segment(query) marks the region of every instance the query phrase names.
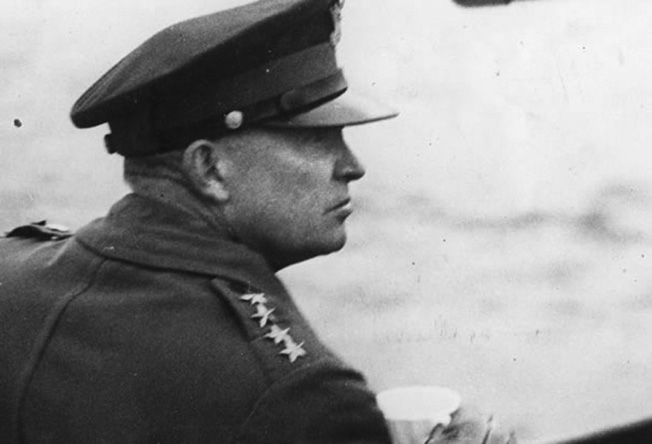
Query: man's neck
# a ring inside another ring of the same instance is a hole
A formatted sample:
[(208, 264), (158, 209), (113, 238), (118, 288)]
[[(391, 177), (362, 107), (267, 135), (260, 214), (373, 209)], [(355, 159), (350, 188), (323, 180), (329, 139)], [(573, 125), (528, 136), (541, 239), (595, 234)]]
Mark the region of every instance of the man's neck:
[(132, 184), (132, 191), (136, 194), (141, 196), (181, 210), (193, 217), (200, 219), (218, 232), (223, 234), (231, 238), (235, 238), (232, 232), (228, 227), (219, 209), (215, 206), (210, 205), (202, 200), (200, 196), (190, 190), (185, 182), (183, 178), (165, 178), (147, 177), (139, 176)]

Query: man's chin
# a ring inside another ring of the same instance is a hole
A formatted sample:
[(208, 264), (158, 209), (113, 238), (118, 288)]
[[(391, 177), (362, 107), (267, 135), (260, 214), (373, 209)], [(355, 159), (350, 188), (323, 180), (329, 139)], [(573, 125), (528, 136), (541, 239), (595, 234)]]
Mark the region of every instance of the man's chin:
[(335, 237), (334, 237), (332, 242), (330, 243), (328, 252), (324, 254), (334, 253), (343, 249), (347, 241), (347, 234), (343, 228), (339, 234)]
[(323, 242), (317, 245), (313, 246), (313, 248), (306, 249), (303, 255), (304, 261), (319, 256), (323, 256), (338, 252), (343, 249), (346, 243), (347, 239), (346, 233), (331, 239), (327, 242)]
[(282, 266), (277, 259), (276, 261), (280, 268), (284, 268), (288, 266), (302, 262), (321, 256), (325, 256), (342, 250), (346, 243), (347, 237), (345, 234), (335, 239), (315, 245), (310, 248), (306, 248), (301, 251), (287, 257), (284, 259)]

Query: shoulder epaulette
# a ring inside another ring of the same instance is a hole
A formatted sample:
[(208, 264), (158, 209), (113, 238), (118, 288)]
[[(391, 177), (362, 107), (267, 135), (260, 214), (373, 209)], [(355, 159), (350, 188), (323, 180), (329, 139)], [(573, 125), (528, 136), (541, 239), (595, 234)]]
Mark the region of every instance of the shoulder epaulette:
[(279, 305), (274, 306), (274, 296), (256, 291), (241, 291), (218, 279), (214, 279), (213, 284), (220, 293), (224, 294), (234, 310), (240, 315), (244, 326), (252, 340), (263, 338), (267, 343), (265, 348), (268, 348), (267, 352), (278, 357), (290, 364), (294, 364), (298, 359), (306, 357), (309, 353), (304, 348), (305, 342), (296, 340), (289, 332), (295, 328), (289, 325), (287, 314), (280, 314), (284, 310)]
[(67, 238), (72, 236), (73, 234), (70, 230), (65, 227), (59, 225), (49, 224), (45, 221), (35, 222), (30, 224), (17, 227), (5, 234), (6, 237), (14, 237), (29, 238), (41, 240), (58, 240)]

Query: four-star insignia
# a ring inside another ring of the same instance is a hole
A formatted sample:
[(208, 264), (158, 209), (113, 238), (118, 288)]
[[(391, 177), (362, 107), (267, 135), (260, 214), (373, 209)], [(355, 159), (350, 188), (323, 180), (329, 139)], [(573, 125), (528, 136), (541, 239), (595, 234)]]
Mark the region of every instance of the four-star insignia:
[(289, 334), (290, 328), (285, 329), (281, 329), (278, 325), (272, 325), (269, 333), (265, 335), (265, 339), (266, 338), (273, 340), (275, 344), (279, 344), (288, 340), (292, 340)]
[(257, 293), (255, 294), (246, 294), (240, 297), (241, 300), (244, 301), (250, 302), (251, 305), (265, 305), (268, 301), (264, 294), (262, 293)]
[(291, 363), (294, 363), (298, 358), (306, 355), (308, 353), (301, 347), (306, 343), (304, 342), (297, 344), (290, 339), (290, 340), (285, 341), (285, 349), (279, 353), (283, 355), (287, 355)]
[(270, 320), (270, 318), (273, 313), (276, 309), (270, 309), (263, 305), (256, 305), (256, 312), (250, 318), (261, 320), (259, 322), (260, 327), (266, 327)]
[(248, 302), (250, 307), (254, 307), (256, 311), (251, 316), (252, 320), (257, 320), (261, 329), (269, 326), (268, 332), (264, 337), (273, 341), (275, 345), (283, 344), (284, 349), (279, 352), (279, 355), (284, 355), (289, 359), (290, 363), (294, 363), (298, 358), (306, 356), (307, 353), (303, 346), (306, 342), (296, 343), (289, 333), (291, 328), (282, 328), (276, 324), (277, 320), (273, 314), (276, 309), (267, 307), (268, 300), (264, 293), (248, 293), (239, 297), (242, 302)]

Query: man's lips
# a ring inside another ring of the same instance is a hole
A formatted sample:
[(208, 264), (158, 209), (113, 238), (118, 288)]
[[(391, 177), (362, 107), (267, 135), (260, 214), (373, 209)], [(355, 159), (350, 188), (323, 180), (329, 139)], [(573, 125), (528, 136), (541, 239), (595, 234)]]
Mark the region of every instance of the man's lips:
[(351, 199), (350, 198), (346, 198), (331, 207), (326, 211), (329, 212), (335, 212), (342, 213), (347, 215), (351, 214), (353, 210), (352, 205)]

